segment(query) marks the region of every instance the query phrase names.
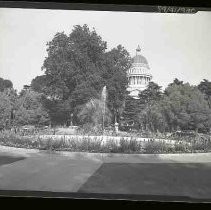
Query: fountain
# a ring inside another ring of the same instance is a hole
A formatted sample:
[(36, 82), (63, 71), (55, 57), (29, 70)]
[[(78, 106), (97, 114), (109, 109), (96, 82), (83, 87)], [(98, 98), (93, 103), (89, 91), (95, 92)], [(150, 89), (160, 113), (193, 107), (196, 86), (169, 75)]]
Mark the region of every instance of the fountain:
[(106, 105), (107, 91), (106, 85), (105, 87), (104, 85), (101, 95), (101, 100), (103, 104), (102, 117), (102, 126), (103, 136), (104, 134), (105, 120)]

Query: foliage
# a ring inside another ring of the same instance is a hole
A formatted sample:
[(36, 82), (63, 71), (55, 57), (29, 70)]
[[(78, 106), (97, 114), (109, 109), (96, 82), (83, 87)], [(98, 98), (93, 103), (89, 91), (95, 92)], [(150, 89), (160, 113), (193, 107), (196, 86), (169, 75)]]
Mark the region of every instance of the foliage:
[(108, 89), (108, 107), (111, 112), (113, 116), (113, 120), (112, 121), (114, 122), (116, 117), (116, 121), (119, 121), (124, 109), (124, 102), (127, 96), (127, 94), (126, 89), (128, 84), (127, 75), (127, 70), (130, 68), (131, 64), (131, 59), (128, 52), (127, 52), (123, 46), (119, 45), (118, 46), (105, 54), (106, 63), (106, 67), (104, 72), (102, 76), (106, 82), (106, 85)]
[(6, 89), (2, 92), (0, 92), (0, 128), (2, 129), (11, 127), (13, 125), (14, 115), (14, 110), (16, 109), (17, 103), (17, 94), (15, 90), (10, 88), (9, 88), (7, 89)]
[(7, 89), (9, 88), (9, 89), (13, 88), (13, 83), (9, 80), (4, 79), (0, 77), (0, 92), (2, 92)]
[[(85, 104), (86, 105), (82, 107), (81, 111), (78, 115), (78, 116), (81, 121), (85, 126), (84, 127), (89, 130), (92, 129), (96, 129), (96, 131), (101, 131), (102, 129), (103, 117), (106, 125), (108, 125), (110, 121), (111, 117), (109, 110), (102, 100), (98, 99), (91, 99), (90, 101)], [(105, 109), (105, 113), (104, 115), (104, 111)]]
[(140, 100), (141, 104), (147, 105), (151, 105), (157, 101), (159, 101), (161, 98), (162, 94), (161, 90), (161, 86), (160, 86), (157, 84), (153, 82), (149, 82), (149, 83), (146, 89), (140, 92), (139, 95)]
[(158, 106), (159, 101), (160, 101), (162, 96), (161, 87), (157, 84), (153, 82), (150, 82), (148, 85), (147, 89), (143, 90), (139, 95), (139, 103), (140, 105), (139, 112), (137, 115), (139, 122), (139, 123), (144, 130), (150, 130), (154, 132), (156, 132), (158, 130), (163, 130), (163, 124), (165, 124), (165, 122), (161, 113), (160, 112), (160, 106)]
[(164, 141), (156, 141), (153, 140), (146, 142), (144, 146), (145, 153), (149, 154), (170, 153), (174, 153), (174, 148), (173, 146), (169, 144)]
[(116, 144), (115, 140), (112, 139), (102, 145), (102, 147), (101, 151), (105, 153), (118, 153), (119, 151), (119, 147), (117, 143)]
[(128, 52), (121, 46), (116, 47), (110, 51), (106, 52), (107, 45), (93, 28), (91, 31), (87, 25), (76, 25), (68, 37), (64, 32), (58, 33), (54, 36), (53, 40), (47, 43), (47, 51), (48, 55), (45, 60), (42, 69), (45, 71), (43, 75), (35, 78), (31, 83), (32, 89), (44, 94), (46, 98), (45, 104), (47, 109), (49, 110), (51, 121), (56, 124), (65, 123), (72, 113), (74, 124), (79, 124), (78, 114), (81, 110), (81, 107), (93, 98), (98, 98), (99, 94), (103, 86), (107, 85), (109, 94), (108, 101), (108, 106), (114, 116), (121, 108), (127, 81), (126, 74), (126, 70), (130, 61)]
[(209, 107), (210, 109), (211, 107), (211, 82), (205, 79), (198, 85), (198, 89), (204, 94), (205, 100), (207, 100)]
[(6, 130), (2, 132), (0, 132), (0, 144), (7, 146), (15, 147), (28, 148), (35, 148), (38, 146), (33, 142), (35, 142), (33, 138), (28, 137), (24, 137), (18, 134), (13, 131)]
[(121, 123), (123, 128), (123, 126), (125, 127), (134, 128), (138, 129), (139, 128), (139, 124), (138, 115), (140, 112), (140, 105), (138, 100), (136, 99), (135, 99), (129, 95), (127, 95), (125, 99), (124, 108), (124, 110), (121, 116)]
[(9, 97), (4, 93), (0, 92), (0, 128), (2, 129), (6, 127), (8, 127), (6, 126), (10, 123), (11, 113), (12, 107)]
[(22, 125), (43, 125), (48, 124), (49, 120), (47, 111), (45, 109), (42, 104), (42, 95), (34, 91), (30, 90), (25, 90), (24, 92), (23, 90), (18, 99), (17, 106), (15, 114), (15, 124), (19, 126)]
[(120, 141), (119, 150), (120, 154), (121, 152), (130, 153), (140, 153), (142, 151), (142, 147), (141, 143), (136, 141), (136, 139), (126, 140), (123, 138)]
[(154, 132), (161, 131), (159, 132), (164, 132), (168, 131), (172, 132), (178, 130), (194, 130), (204, 132), (208, 132), (211, 124), (211, 110), (208, 105), (207, 101), (204, 98), (203, 94), (199, 91), (197, 87), (189, 85), (188, 83), (184, 83), (175, 79), (173, 83), (169, 84), (169, 85), (165, 90), (163, 95), (160, 93), (159, 88), (148, 90), (149, 88), (144, 91), (140, 94), (140, 100), (144, 101), (145, 105), (139, 114), (139, 118), (140, 122), (144, 125), (145, 129)]
[(167, 87), (165, 91), (166, 93), (162, 104), (165, 112), (170, 130), (175, 130), (179, 128), (183, 130), (194, 130), (198, 131), (199, 130), (206, 131), (210, 127), (211, 119), (211, 111), (201, 92), (196, 88), (198, 87), (190, 86), (187, 82), (186, 84), (174, 85)]
[(66, 136), (62, 137), (54, 138), (51, 135), (47, 138), (43, 138), (39, 136), (22, 136), (18, 133), (11, 131), (6, 130), (0, 133), (0, 144), (7, 146), (26, 148), (33, 148), (42, 150), (59, 151), (85, 152), (108, 153), (128, 153), (141, 154), (145, 153), (150, 154), (173, 153), (179, 153), (202, 152), (211, 152), (211, 141), (209, 136), (202, 141), (198, 139), (194, 139), (190, 142), (183, 141), (179, 141), (172, 144), (165, 140), (161, 141), (157, 141), (154, 139), (150, 139), (147, 141), (142, 143), (137, 141), (136, 138), (131, 138), (131, 140), (127, 140), (123, 138), (118, 142), (112, 139), (102, 144), (101, 139), (97, 138), (92, 139), (86, 136), (77, 137), (77, 136), (66, 139)]

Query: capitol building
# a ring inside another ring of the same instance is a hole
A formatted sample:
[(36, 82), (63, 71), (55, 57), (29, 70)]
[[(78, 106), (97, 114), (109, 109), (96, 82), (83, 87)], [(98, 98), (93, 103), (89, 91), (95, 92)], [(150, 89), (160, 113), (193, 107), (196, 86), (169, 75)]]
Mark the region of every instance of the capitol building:
[(127, 73), (128, 81), (128, 86), (127, 90), (129, 91), (129, 95), (136, 99), (138, 99), (138, 96), (140, 92), (147, 88), (147, 87), (149, 83), (152, 79), (152, 75), (150, 73), (150, 68), (147, 60), (141, 53), (141, 49), (139, 45), (136, 50), (136, 54), (134, 58), (133, 56), (132, 63), (132, 65), (130, 69), (129, 69)]

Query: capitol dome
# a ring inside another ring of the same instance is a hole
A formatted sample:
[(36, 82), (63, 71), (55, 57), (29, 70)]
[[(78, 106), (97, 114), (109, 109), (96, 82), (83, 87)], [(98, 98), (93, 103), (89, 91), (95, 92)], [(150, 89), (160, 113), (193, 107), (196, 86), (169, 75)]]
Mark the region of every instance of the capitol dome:
[(140, 55), (136, 55), (136, 56), (132, 58), (132, 63), (141, 63), (147, 65), (148, 65), (148, 61), (147, 60), (144, 56)]
[(135, 64), (139, 63), (140, 64), (144, 64), (149, 67), (148, 65), (148, 61), (147, 60), (144, 56), (140, 54), (141, 50), (140, 46), (138, 45), (137, 49), (136, 50), (136, 54), (132, 59), (132, 63)]
[(152, 79), (152, 75), (150, 73), (150, 68), (147, 60), (141, 53), (141, 49), (139, 45), (136, 50), (136, 54), (133, 58), (132, 61), (132, 65), (130, 69), (129, 69), (127, 73), (128, 81), (128, 91), (129, 91), (131, 96), (135, 98), (138, 98), (138, 94), (143, 90), (147, 88), (148, 84), (151, 80)]

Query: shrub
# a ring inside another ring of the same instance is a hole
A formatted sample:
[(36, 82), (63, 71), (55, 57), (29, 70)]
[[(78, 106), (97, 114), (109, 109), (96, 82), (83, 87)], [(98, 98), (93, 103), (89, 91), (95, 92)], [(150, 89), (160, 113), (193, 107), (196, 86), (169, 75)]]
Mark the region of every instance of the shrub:
[(119, 152), (128, 153), (133, 153), (133, 152), (135, 153), (140, 152), (142, 148), (140, 143), (135, 140), (136, 139), (131, 139), (130, 141), (126, 140), (123, 137), (120, 141)]
[(175, 152), (186, 153), (191, 151), (191, 145), (186, 142), (182, 141), (179, 141), (175, 143), (174, 146)]
[(79, 150), (84, 151), (93, 152), (97, 152), (101, 150), (101, 142), (96, 140), (92, 140), (88, 138), (83, 138), (80, 145), (79, 146)]
[(167, 142), (161, 141), (156, 141), (153, 140), (146, 142), (144, 147), (145, 153), (150, 154), (163, 153), (167, 153), (174, 152), (174, 147), (172, 145), (165, 143)]
[(106, 142), (106, 144), (101, 145), (101, 151), (105, 153), (118, 153), (119, 151), (119, 147), (117, 143), (112, 139), (110, 141)]
[(0, 132), (0, 143), (4, 145), (10, 146), (17, 147), (32, 148), (32, 144), (34, 143), (33, 139), (30, 137), (24, 137), (18, 134), (13, 131), (7, 130)]
[(132, 137), (129, 141), (122, 137), (118, 143), (113, 137), (103, 145), (99, 137), (94, 138), (86, 137), (73, 137), (66, 141), (65, 137), (56, 139), (50, 137), (46, 139), (38, 137), (23, 136), (13, 131), (4, 131), (0, 132), (0, 144), (8, 146), (27, 148), (35, 148), (45, 150), (63, 150), (85, 152), (93, 152), (116, 153), (146, 153), (150, 154), (167, 153), (182, 153), (202, 151), (206, 152), (211, 150), (211, 140), (209, 136), (208, 137), (191, 139), (191, 141), (178, 141), (172, 145), (164, 141), (156, 141), (153, 139), (151, 139), (147, 142), (137, 142), (136, 137)]
[(202, 140), (201, 141), (199, 140), (197, 141), (192, 142), (192, 150), (196, 152), (197, 151), (209, 151), (211, 149), (211, 145), (210, 141)]

